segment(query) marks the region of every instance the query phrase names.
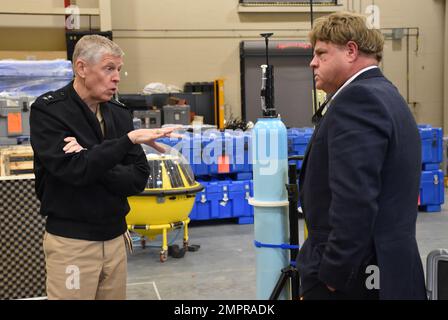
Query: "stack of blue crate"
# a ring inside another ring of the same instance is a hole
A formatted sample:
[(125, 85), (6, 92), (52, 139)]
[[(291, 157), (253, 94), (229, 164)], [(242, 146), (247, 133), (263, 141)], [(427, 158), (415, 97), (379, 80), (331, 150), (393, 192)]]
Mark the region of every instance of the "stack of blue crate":
[[(197, 180), (205, 187), (203, 191), (197, 194), (195, 204), (190, 215), (191, 220), (204, 220), (236, 218), (240, 224), (248, 224), (253, 223), (253, 209), (248, 203), (248, 199), (253, 196), (251, 145), (251, 131), (246, 132), (227, 130), (223, 132), (216, 130), (210, 130), (200, 133), (186, 133), (183, 139), (173, 139), (163, 138), (158, 141), (178, 149), (190, 164)], [(419, 203), (419, 209), (424, 211), (431, 212), (441, 211), (441, 206), (444, 202), (444, 179), (440, 164), (443, 160), (442, 145), (442, 128), (433, 128), (428, 125), (418, 125), (422, 141), (422, 170)], [(313, 133), (313, 128), (290, 128), (288, 132), (288, 156), (304, 155)], [(296, 161), (297, 169), (301, 170), (302, 160)]]
[(205, 187), (203, 191), (197, 194), (196, 201), (190, 216), (190, 220), (203, 220), (237, 218), (239, 224), (248, 224), (253, 223), (253, 209), (248, 203), (248, 199), (253, 195), (252, 172), (252, 164), (250, 151), (251, 137), (250, 132), (227, 130), (223, 132), (216, 130), (209, 130), (199, 133), (185, 133), (183, 139), (162, 138), (157, 141), (175, 148), (184, 156), (190, 165), (197, 180)]
[(419, 125), (418, 127), (422, 143), (422, 169), (419, 200), (419, 208), (421, 211), (432, 212), (441, 212), (441, 206), (444, 202), (444, 176), (440, 166), (443, 160), (443, 133), (442, 128), (434, 128), (429, 125)]
[[(304, 156), (307, 146), (313, 134), (314, 128), (292, 128), (288, 130), (288, 156)], [(297, 169), (300, 170), (302, 165), (303, 160), (292, 160), (288, 162), (291, 164), (296, 163)]]
[(252, 180), (234, 180), (225, 178), (222, 180), (215, 179), (207, 180), (197, 180), (205, 187), (204, 190), (196, 195), (196, 201), (194, 206), (190, 215), (190, 220), (209, 220), (216, 219), (237, 218), (239, 224), (253, 224), (253, 208), (248, 204), (248, 199), (253, 196), (253, 185)]

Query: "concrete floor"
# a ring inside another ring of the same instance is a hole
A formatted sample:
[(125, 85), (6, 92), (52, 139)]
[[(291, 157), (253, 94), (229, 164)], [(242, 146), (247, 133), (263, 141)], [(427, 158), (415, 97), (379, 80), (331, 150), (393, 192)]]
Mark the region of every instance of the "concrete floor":
[[(159, 262), (160, 238), (146, 244), (150, 246), (143, 249), (137, 246), (133, 255), (128, 257), (128, 299), (137, 300), (154, 300), (158, 299), (169, 300), (236, 300), (243, 299), (252, 300), (256, 299), (255, 282), (255, 252), (253, 244), (253, 225), (238, 225), (234, 220), (224, 220), (217, 222), (194, 223), (190, 228), (190, 244), (200, 244), (200, 250), (196, 252), (189, 252), (182, 258), (177, 259), (170, 257), (163, 263)], [(436, 213), (420, 212), (418, 217), (417, 232), (417, 239), (423, 264), (426, 270), (426, 257), (430, 251), (439, 248), (448, 248), (448, 205), (444, 204), (442, 212)], [(177, 230), (171, 232), (169, 238), (177, 244), (182, 245), (182, 231), (176, 238)], [(300, 220), (300, 243), (303, 243), (303, 220)]]

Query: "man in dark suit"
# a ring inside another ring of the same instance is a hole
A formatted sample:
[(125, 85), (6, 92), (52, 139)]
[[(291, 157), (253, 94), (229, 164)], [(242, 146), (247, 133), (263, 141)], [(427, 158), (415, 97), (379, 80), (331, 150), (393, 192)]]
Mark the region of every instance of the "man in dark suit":
[(301, 295), (304, 300), (319, 299), (426, 299), (424, 275), (415, 235), (416, 231), (417, 205), (421, 168), (421, 149), (419, 133), (414, 119), (406, 103), (394, 85), (383, 76), (378, 66), (381, 60), (384, 41), (380, 31), (368, 28), (365, 17), (349, 13), (335, 13), (317, 20), (310, 34), (310, 39), (314, 48), (314, 57), (310, 65), (314, 70), (316, 87), (327, 92), (327, 100), (313, 117), (316, 127), (306, 153), (300, 177), (300, 198), (309, 234), (298, 255), (297, 264), (301, 279)]

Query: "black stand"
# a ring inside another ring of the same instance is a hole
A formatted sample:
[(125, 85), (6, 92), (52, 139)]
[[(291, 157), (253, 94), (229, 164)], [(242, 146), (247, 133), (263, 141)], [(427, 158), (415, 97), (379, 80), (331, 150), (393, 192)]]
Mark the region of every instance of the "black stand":
[[(299, 237), (298, 222), (299, 218), (298, 207), (298, 202), (299, 198), (297, 180), (297, 173), (296, 164), (289, 164), (289, 169), (288, 176), (289, 182), (286, 186), (288, 192), (289, 208), (289, 221), (290, 243), (291, 246), (298, 246), (299, 242)], [(292, 300), (300, 300), (299, 287), (299, 274), (297, 269), (295, 266), (289, 265), (289, 266), (281, 270), (281, 274), (271, 295), (268, 300), (277, 300), (281, 292), (284, 288), (288, 280), (290, 281), (292, 294)], [(298, 253), (298, 249), (291, 249), (291, 261), (296, 261)], [(293, 156), (288, 159), (291, 160), (303, 160), (303, 156)]]

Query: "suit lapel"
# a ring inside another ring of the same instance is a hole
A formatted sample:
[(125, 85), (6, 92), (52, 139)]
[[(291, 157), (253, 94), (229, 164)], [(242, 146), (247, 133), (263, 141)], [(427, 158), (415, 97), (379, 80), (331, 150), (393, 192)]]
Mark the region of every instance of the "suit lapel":
[(301, 170), (299, 176), (299, 181), (303, 181), (304, 173), (309, 154), (310, 149), (318, 130), (323, 116), (322, 113), (325, 108), (327, 108), (328, 103), (331, 101), (332, 96), (329, 96), (319, 108), (313, 116), (313, 121), (315, 124), (315, 128), (312, 136), (308, 144), (304, 155), (304, 159), (302, 163)]
[(315, 137), (317, 133), (320, 126), (320, 120), (315, 127), (313, 134), (311, 137), (306, 149), (299, 176), (299, 181), (301, 184), (303, 180), (305, 175), (305, 170), (307, 162), (309, 156), (309, 152), (311, 148)]
[(329, 96), (325, 101), (319, 108), (313, 116), (313, 123), (315, 120), (315, 126), (314, 131), (307, 146), (299, 175), (299, 197), (301, 205), (305, 217), (306, 219), (306, 211), (304, 206), (303, 191), (302, 187), (305, 177), (306, 170), (306, 166), (308, 161), (310, 151), (315, 138), (319, 130), (323, 117), (323, 112), (327, 107), (333, 96)]

